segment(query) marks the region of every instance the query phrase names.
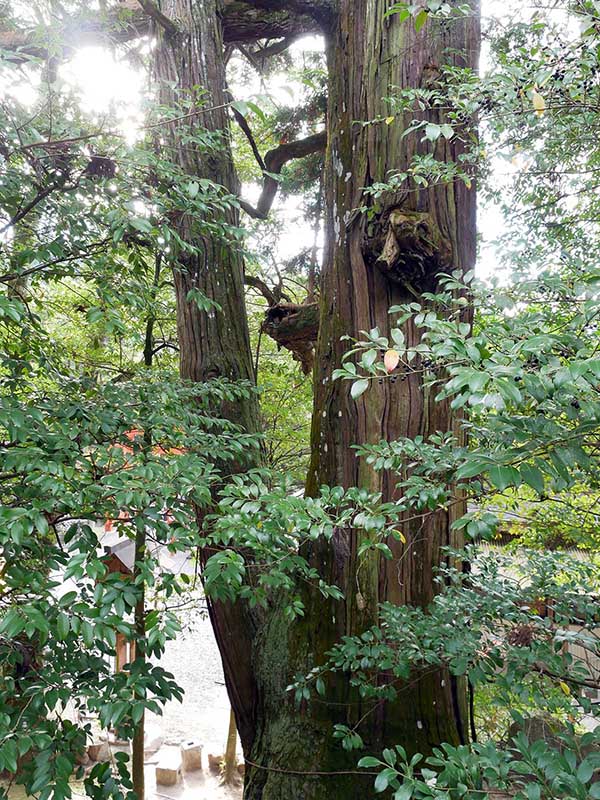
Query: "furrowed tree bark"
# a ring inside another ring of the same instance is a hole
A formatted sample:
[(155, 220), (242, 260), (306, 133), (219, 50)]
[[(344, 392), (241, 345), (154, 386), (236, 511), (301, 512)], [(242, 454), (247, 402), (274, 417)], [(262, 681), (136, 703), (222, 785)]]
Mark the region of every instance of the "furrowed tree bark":
[[(388, 309), (436, 287), (438, 273), (471, 269), (475, 261), (475, 193), (460, 182), (384, 195), (377, 202), (364, 196), (363, 188), (386, 180), (390, 170), (404, 171), (416, 153), (432, 152), (419, 134), (402, 137), (414, 115), (399, 116), (389, 125), (390, 109), (384, 100), (395, 88), (427, 86), (443, 64), (477, 67), (479, 49), (479, 3), (473, 0), (471, 16), (440, 23), (430, 19), (418, 33), (411, 20), (402, 24), (396, 14), (384, 19), (387, 4), (376, 0), (340, 0), (328, 43), (329, 93), (327, 176), (328, 230), (321, 299), (308, 495), (316, 494), (320, 485), (361, 486), (382, 494), (384, 501), (395, 498), (395, 477), (387, 472), (376, 472), (355, 456), (352, 445), (458, 430), (458, 421), (448, 406), (426, 391), (419, 373), (374, 385), (356, 402), (351, 399), (349, 383), (331, 380), (349, 343), (340, 340), (377, 326), (384, 335), (390, 328)], [(286, 683), (325, 660), (325, 652), (344, 635), (358, 634), (377, 621), (379, 602), (425, 606), (434, 598), (434, 569), (446, 559), (441, 548), (462, 543), (450, 524), (464, 512), (459, 505), (450, 510), (403, 523), (406, 546), (391, 540), (392, 561), (370, 556), (358, 558), (359, 531), (338, 530), (332, 546), (320, 545), (308, 554), (326, 581), (339, 585), (346, 600), (325, 602), (318, 593), (306, 595), (306, 616), (291, 627), (274, 617), (257, 639), (257, 678), (261, 700), (256, 738), (246, 779), (245, 800), (358, 800), (371, 795), (372, 779), (341, 772), (353, 770), (360, 754), (346, 754), (331, 736), (334, 722), (357, 728), (371, 754), (400, 743), (410, 752), (428, 753), (442, 742), (458, 744), (468, 739), (468, 706), (463, 685), (441, 670), (415, 675), (404, 685), (397, 684), (397, 700), (385, 703), (363, 700), (350, 685), (347, 675), (337, 674), (329, 681), (325, 697), (307, 703), (297, 712), (284, 692)], [(440, 140), (434, 148), (435, 158), (454, 162), (463, 150), (459, 140)], [(420, 331), (409, 321), (404, 327), (408, 345), (418, 344)], [(373, 208), (373, 216), (356, 212), (364, 204)], [(443, 122), (437, 112), (429, 112), (429, 121)], [(413, 252), (417, 240), (429, 252)], [(380, 123), (364, 126), (359, 122), (382, 119)], [(390, 676), (380, 675), (381, 683), (390, 682)]]
[[(159, 11), (177, 23), (178, 33), (168, 33), (163, 26), (156, 26), (157, 44), (154, 56), (154, 72), (161, 106), (173, 106), (202, 86), (209, 92), (201, 122), (195, 117), (175, 121), (161, 130), (171, 160), (191, 176), (210, 179), (237, 195), (239, 188), (231, 156), (225, 89), (222, 34), (215, 0), (163, 0)], [(198, 249), (196, 253), (178, 252), (172, 264), (177, 305), (177, 322), (180, 351), (180, 373), (183, 380), (198, 381), (221, 377), (255, 383), (244, 299), (243, 264), (239, 249), (217, 238), (202, 235), (193, 216), (185, 214), (177, 222), (178, 236)], [(243, 747), (248, 750), (253, 740), (256, 687), (251, 664), (254, 623), (241, 604), (209, 603), (209, 612), (222, 657), (227, 687)], [(224, 414), (250, 432), (258, 430), (257, 397), (253, 396), (224, 408)], [(185, 138), (199, 125), (206, 130), (223, 133), (223, 145), (219, 152), (208, 154)], [(221, 311), (202, 311), (187, 296), (195, 288), (220, 305)], [(232, 207), (224, 215), (224, 221), (235, 227), (239, 224), (237, 211)]]
[(225, 43), (253, 43), (260, 39), (288, 38), (321, 32), (320, 25), (312, 16), (306, 13), (304, 8), (299, 9), (288, 3), (282, 3), (272, 9), (266, 9), (259, 4), (242, 0), (225, 0), (222, 7), (223, 35)]

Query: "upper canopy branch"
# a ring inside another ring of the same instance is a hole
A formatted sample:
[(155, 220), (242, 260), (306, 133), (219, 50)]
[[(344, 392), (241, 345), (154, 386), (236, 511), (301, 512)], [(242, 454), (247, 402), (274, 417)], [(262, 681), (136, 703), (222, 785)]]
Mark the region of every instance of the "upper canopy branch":
[(253, 43), (263, 39), (295, 39), (305, 34), (319, 33), (323, 30), (319, 21), (311, 15), (294, 9), (292, 4), (280, 3), (275, 9), (244, 0), (225, 0), (222, 14), (223, 36), (225, 44)]
[[(75, 15), (63, 18), (56, 24), (58, 28), (57, 37), (53, 32), (51, 45), (36, 31), (12, 29), (8, 30), (0, 30), (0, 50), (4, 51), (3, 56), (12, 62), (19, 63), (27, 62), (31, 57), (38, 58), (58, 57), (67, 58), (76, 47), (83, 45), (110, 42), (118, 44), (126, 43), (150, 33), (150, 17), (137, 0), (122, 0), (118, 5), (111, 7), (106, 11), (97, 11), (84, 15)], [(56, 41), (60, 41), (61, 52), (57, 52)], [(147, 0), (143, 0), (149, 5), (155, 5)]]
[(335, 8), (334, 0), (243, 0), (246, 4), (265, 11), (275, 12), (282, 11), (295, 14), (305, 15), (317, 21), (323, 30), (326, 30), (333, 16)]
[[(59, 23), (62, 57), (67, 57), (78, 45), (102, 42), (125, 43), (151, 33), (151, 20), (171, 34), (178, 30), (175, 22), (164, 15), (154, 0), (121, 0), (116, 4), (109, 6), (107, 11), (92, 11), (88, 14), (66, 17)], [(322, 32), (322, 21), (319, 15), (310, 11), (308, 2), (247, 2), (243, 0), (224, 0), (222, 12), (223, 40), (225, 44), (252, 43), (262, 39), (291, 39), (305, 34)], [(11, 29), (0, 29), (0, 48), (10, 60), (19, 63), (26, 61), (31, 57), (44, 58), (50, 55), (60, 57), (61, 53), (51, 52), (47, 43), (37, 32)], [(330, 4), (315, 0), (315, 8)]]
[(174, 21), (161, 12), (159, 8), (153, 0), (137, 0), (145, 13), (161, 27), (163, 28), (168, 35), (175, 35), (179, 30)]
[(288, 161), (306, 156), (313, 153), (324, 151), (327, 144), (327, 133), (324, 131), (302, 139), (283, 144), (267, 153), (264, 159), (265, 167), (262, 192), (255, 207), (244, 201), (240, 202), (241, 207), (252, 217), (260, 219), (266, 219), (273, 203), (278, 187), (278, 180), (272, 175), (278, 175)]
[(268, 169), (262, 157), (255, 140), (250, 128), (243, 114), (236, 108), (233, 102), (230, 107), (236, 120), (247, 139), (250, 145), (256, 160), (263, 172)]
[(260, 45), (253, 52), (253, 56), (261, 61), (281, 53), (288, 49), (302, 34), (300, 33), (296, 33), (274, 42), (263, 45), (265, 46)]

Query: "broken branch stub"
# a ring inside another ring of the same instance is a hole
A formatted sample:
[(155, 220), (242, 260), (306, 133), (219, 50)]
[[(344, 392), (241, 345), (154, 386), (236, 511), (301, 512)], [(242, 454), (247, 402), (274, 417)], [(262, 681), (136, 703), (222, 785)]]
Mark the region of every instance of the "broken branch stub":
[(272, 338), (280, 348), (283, 347), (291, 352), (294, 359), (300, 363), (304, 374), (310, 374), (313, 367), (315, 347), (318, 335), (319, 323), (319, 311), (317, 303), (304, 304), (280, 303), (269, 308), (265, 313), (265, 318), (262, 324), (262, 331)]

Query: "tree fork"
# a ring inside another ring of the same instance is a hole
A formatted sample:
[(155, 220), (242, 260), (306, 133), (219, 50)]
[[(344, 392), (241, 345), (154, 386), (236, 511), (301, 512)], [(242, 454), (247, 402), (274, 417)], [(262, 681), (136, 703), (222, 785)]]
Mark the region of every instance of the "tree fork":
[(256, 207), (240, 199), (240, 204), (243, 210), (255, 219), (266, 219), (274, 201), (279, 185), (278, 180), (272, 175), (280, 174), (283, 166), (291, 160), (301, 158), (314, 153), (324, 151), (327, 143), (327, 133), (323, 131), (304, 138), (283, 144), (267, 152), (261, 167), (264, 173), (263, 180), (263, 187)]

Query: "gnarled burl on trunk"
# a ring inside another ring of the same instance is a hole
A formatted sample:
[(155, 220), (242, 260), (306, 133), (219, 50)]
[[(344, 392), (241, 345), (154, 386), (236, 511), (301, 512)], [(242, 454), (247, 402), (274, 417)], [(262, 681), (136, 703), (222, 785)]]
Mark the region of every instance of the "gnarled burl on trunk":
[[(399, 208), (394, 208), (386, 214), (385, 238), (382, 250), (379, 254), (373, 253), (373, 241), (366, 248), (366, 261), (376, 255), (375, 265), (389, 280), (402, 286), (418, 297), (421, 292), (434, 290), (439, 274), (452, 266), (452, 247), (450, 242), (441, 232), (433, 216), (429, 213), (412, 211)], [(382, 240), (375, 239), (375, 247)]]

